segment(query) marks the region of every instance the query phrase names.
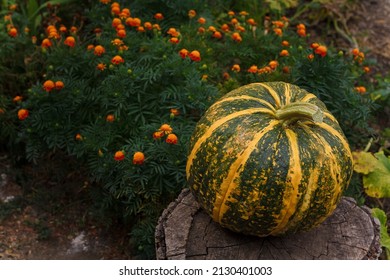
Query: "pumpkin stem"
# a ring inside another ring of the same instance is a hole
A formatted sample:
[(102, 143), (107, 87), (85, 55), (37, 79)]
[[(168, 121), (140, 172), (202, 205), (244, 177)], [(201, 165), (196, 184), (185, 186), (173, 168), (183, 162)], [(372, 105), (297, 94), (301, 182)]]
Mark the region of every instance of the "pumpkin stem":
[(275, 114), (277, 119), (285, 121), (289, 124), (293, 123), (300, 120), (308, 120), (317, 123), (321, 123), (323, 120), (323, 111), (319, 107), (314, 104), (306, 102), (293, 102), (278, 109)]

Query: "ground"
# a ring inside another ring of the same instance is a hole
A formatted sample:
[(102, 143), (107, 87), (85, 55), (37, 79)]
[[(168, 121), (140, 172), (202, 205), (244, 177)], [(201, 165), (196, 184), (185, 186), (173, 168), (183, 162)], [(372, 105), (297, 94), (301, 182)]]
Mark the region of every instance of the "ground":
[[(29, 181), (31, 185), (22, 187), (17, 182), (18, 175), (12, 167), (9, 153), (0, 153), (0, 260), (5, 259), (128, 259), (133, 257), (129, 251), (127, 231), (122, 225), (108, 227), (90, 218), (88, 205), (85, 205), (88, 200), (83, 201), (85, 188), (93, 187), (84, 183), (78, 174), (69, 174), (69, 179), (66, 186), (58, 186), (58, 182), (51, 182), (49, 178), (43, 178), (40, 183), (37, 178)], [(340, 20), (344, 20), (348, 27), (349, 35), (354, 38), (362, 50), (367, 51), (369, 55), (377, 59), (379, 70), (387, 72), (390, 65), (390, 0), (370, 0), (360, 2), (356, 9), (343, 14), (338, 14)], [(47, 201), (46, 207), (41, 206), (46, 204), (35, 200), (42, 195), (41, 190), (45, 190)], [(330, 11), (335, 15), (340, 12), (336, 6), (329, 6)], [(350, 42), (341, 36), (340, 40), (341, 44), (348, 45)], [(24, 169), (25, 174), (31, 174), (31, 170)], [(384, 123), (382, 127), (389, 127), (389, 123)], [(81, 198), (73, 201), (72, 197)]]

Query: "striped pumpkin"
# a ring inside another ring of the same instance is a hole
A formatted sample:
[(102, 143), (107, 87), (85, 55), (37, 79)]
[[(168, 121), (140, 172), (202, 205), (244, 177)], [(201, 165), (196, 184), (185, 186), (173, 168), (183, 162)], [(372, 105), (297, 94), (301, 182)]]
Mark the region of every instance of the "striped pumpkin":
[(191, 139), (186, 169), (188, 184), (199, 203), (212, 218), (222, 226), (237, 232), (258, 236), (279, 235), (308, 230), (319, 224), (334, 211), (344, 189), (349, 183), (353, 170), (352, 156), (347, 140), (334, 116), (328, 112), (324, 104), (314, 95), (294, 85), (280, 82), (255, 83), (244, 86), (230, 92), (210, 107), (197, 125)]

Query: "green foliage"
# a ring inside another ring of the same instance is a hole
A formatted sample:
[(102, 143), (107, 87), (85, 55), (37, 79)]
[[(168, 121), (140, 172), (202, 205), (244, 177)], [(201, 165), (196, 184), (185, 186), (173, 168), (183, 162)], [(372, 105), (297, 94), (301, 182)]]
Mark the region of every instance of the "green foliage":
[(386, 213), (382, 210), (378, 208), (373, 208), (372, 211), (372, 215), (377, 218), (380, 222), (380, 237), (381, 245), (385, 248), (387, 257), (387, 259), (390, 259), (390, 237), (388, 231), (387, 222), (387, 218)]
[[(378, 94), (388, 87), (387, 81), (371, 87), (362, 67), (367, 65), (367, 61), (357, 61), (348, 53), (340, 53), (330, 46), (324, 55), (315, 53), (309, 36), (298, 36), (296, 25), (300, 22), (290, 22), (278, 16), (264, 17), (269, 10), (264, 8), (264, 1), (215, 1), (213, 8), (201, 1), (150, 1), (133, 1), (128, 7), (131, 11), (131, 17), (141, 19), (141, 26), (147, 22), (156, 25), (149, 30), (145, 25), (143, 30), (128, 25), (125, 18), (121, 19), (126, 35), (120, 41), (112, 20), (118, 17), (111, 13), (111, 7), (98, 2), (84, 7), (84, 18), (78, 17), (66, 26), (68, 31), (58, 31), (62, 22), (46, 13), (38, 2), (29, 1), (26, 11), (34, 22), (20, 21), (22, 13), (14, 12), (12, 17), (19, 30), (32, 24), (36, 26), (37, 41), (34, 45), (29, 34), (10, 38), (4, 25), (0, 33), (0, 38), (4, 45), (0, 50), (0, 75), (2, 90), (0, 94), (0, 141), (24, 147), (26, 159), (37, 162), (48, 155), (64, 154), (78, 161), (75, 170), (81, 166), (87, 169), (89, 179), (102, 188), (91, 190), (95, 201), (94, 208), (103, 220), (118, 219), (129, 225), (131, 243), (141, 258), (154, 258), (154, 227), (161, 212), (177, 195), (186, 184), (185, 168), (188, 142), (197, 121), (207, 108), (223, 94), (244, 84), (267, 81), (284, 81), (294, 83), (317, 95), (337, 118), (353, 147), (359, 147), (370, 130), (367, 123), (375, 106), (370, 94), (358, 94), (355, 89), (363, 81), (369, 90)], [(58, 37), (49, 39), (53, 46), (43, 48), (42, 43), (48, 36), (47, 25), (55, 26)], [(46, 81), (63, 82), (64, 88), (43, 88)], [(27, 109), (29, 114), (26, 118), (18, 119), (19, 109)], [(145, 158), (139, 162), (133, 159), (136, 152), (142, 152)], [(106, 51), (99, 56), (93, 49), (99, 44)], [(188, 56), (193, 50), (200, 53), (199, 61)], [(196, 9), (197, 15), (193, 18), (188, 17), (188, 9)], [(64, 44), (68, 36), (74, 37), (75, 45)], [(156, 12), (162, 12), (165, 18), (160, 20), (153, 18)], [(283, 1), (283, 8), (294, 5), (296, 1)], [(70, 25), (80, 27), (79, 31), (70, 33)], [(166, 140), (174, 134), (178, 138), (177, 143)], [(120, 150), (124, 155), (124, 159), (116, 159), (115, 155)], [(169, 28), (176, 28), (177, 35), (168, 34)], [(281, 35), (275, 31), (276, 24), (281, 24)], [(38, 13), (45, 24), (37, 25)], [(200, 17), (207, 19), (205, 24), (197, 23)], [(123, 61), (113, 62), (114, 56), (120, 56)], [(179, 53), (184, 49), (189, 53), (182, 57)], [(15, 103), (13, 98), (18, 95), (23, 98)], [(287, 56), (280, 55), (282, 50), (289, 51)], [(237, 8), (248, 11), (249, 15), (240, 12)], [(10, 72), (19, 78), (10, 79)], [(170, 42), (174, 36), (179, 42)], [(171, 128), (163, 131), (164, 124)]]

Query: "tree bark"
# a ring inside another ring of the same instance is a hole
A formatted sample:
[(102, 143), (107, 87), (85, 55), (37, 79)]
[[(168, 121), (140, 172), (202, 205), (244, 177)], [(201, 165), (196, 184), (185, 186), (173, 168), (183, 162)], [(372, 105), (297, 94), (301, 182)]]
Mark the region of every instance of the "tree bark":
[(325, 259), (348, 260), (377, 259), (381, 252), (380, 239), (380, 224), (370, 213), (370, 209), (364, 206), (360, 208), (352, 198), (343, 197), (333, 214), (319, 226), (311, 231), (280, 237), (268, 237), (262, 238), (235, 233), (221, 227), (216, 223), (202, 210), (192, 194), (188, 189), (184, 189), (177, 199), (166, 208), (159, 220), (155, 235), (157, 259), (216, 259), (223, 260), (234, 259), (238, 260), (253, 259), (282, 260)]

